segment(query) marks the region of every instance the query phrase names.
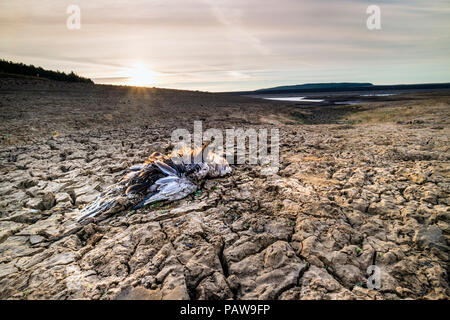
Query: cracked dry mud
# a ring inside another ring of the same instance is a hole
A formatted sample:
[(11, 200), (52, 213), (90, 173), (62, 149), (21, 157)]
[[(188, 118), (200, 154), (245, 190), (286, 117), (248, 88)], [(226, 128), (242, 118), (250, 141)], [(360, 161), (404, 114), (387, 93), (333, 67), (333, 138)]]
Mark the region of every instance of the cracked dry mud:
[[(449, 93), (404, 96), (384, 102), (369, 103), (347, 114), (344, 106), (335, 109), (323, 107), (321, 111), (292, 104), (216, 94), (152, 89), (148, 90), (13, 80), (2, 80), (0, 106), (2, 142), (0, 152), (0, 299), (395, 299), (412, 298), (449, 299), (448, 265), (450, 212)], [(93, 200), (101, 191), (120, 177), (123, 169), (142, 160), (153, 151), (170, 151), (170, 134), (174, 128), (185, 127), (192, 131), (193, 120), (203, 120), (205, 128), (280, 128), (280, 169), (277, 175), (263, 176), (259, 166), (235, 165), (232, 176), (206, 181), (200, 193), (165, 206), (120, 213), (96, 224), (80, 225), (75, 222), (79, 208)], [(358, 121), (358, 115), (386, 109), (406, 117), (393, 121)], [(381, 271), (381, 289), (366, 289), (366, 270), (374, 261)]]

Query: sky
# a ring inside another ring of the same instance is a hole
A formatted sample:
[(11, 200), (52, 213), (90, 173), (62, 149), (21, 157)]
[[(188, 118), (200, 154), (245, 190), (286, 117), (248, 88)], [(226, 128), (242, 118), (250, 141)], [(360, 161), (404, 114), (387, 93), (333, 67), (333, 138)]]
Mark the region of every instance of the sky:
[[(41, 66), (49, 69), (75, 73), (92, 79), (97, 83), (120, 84), (208, 91), (230, 91), (249, 90), (284, 85), (325, 82), (370, 82), (376, 84), (397, 84), (450, 82), (450, 0), (276, 0), (68, 0), (0, 0), (0, 58)], [(368, 30), (366, 22), (370, 15), (365, 12), (369, 5), (378, 5), (380, 9), (381, 30)], [(68, 5), (77, 5), (80, 9), (80, 29), (67, 29)]]

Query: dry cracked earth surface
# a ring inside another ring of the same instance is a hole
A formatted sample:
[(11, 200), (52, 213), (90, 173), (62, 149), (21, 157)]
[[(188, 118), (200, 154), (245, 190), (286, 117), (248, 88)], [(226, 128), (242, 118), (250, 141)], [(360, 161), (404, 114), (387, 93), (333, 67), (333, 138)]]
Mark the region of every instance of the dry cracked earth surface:
[[(450, 209), (449, 92), (397, 96), (359, 105), (310, 107), (243, 97), (183, 91), (68, 84), (46, 81), (2, 79), (0, 89), (0, 299), (407, 299), (448, 299), (450, 294), (448, 271)], [(192, 129), (194, 120), (202, 120), (205, 128), (278, 128), (280, 132), (280, 170), (276, 175), (262, 176), (260, 166), (235, 165), (231, 176), (206, 181), (199, 192), (180, 201), (117, 214), (102, 221), (81, 225), (76, 222), (80, 208), (94, 200), (102, 190), (120, 178), (124, 169), (140, 162), (154, 151), (169, 152), (171, 131), (176, 128)], [(374, 264), (379, 268), (381, 287), (375, 291), (366, 287), (367, 268)]]

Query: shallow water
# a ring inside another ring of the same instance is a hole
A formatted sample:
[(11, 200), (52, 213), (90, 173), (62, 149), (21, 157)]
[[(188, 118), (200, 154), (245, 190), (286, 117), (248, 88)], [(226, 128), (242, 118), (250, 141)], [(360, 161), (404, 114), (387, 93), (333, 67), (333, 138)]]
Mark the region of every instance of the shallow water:
[(339, 105), (352, 105), (361, 103), (364, 101), (342, 101), (340, 102), (334, 102), (334, 104)]
[(322, 102), (325, 100), (321, 99), (307, 99), (304, 97), (285, 97), (269, 98), (265, 98), (267, 97), (263, 98), (269, 100), (285, 101), (289, 101), (306, 102)]
[(374, 97), (372, 96), (379, 97), (390, 96), (397, 95), (396, 93), (386, 93), (382, 94), (371, 94), (359, 95), (362, 97)]

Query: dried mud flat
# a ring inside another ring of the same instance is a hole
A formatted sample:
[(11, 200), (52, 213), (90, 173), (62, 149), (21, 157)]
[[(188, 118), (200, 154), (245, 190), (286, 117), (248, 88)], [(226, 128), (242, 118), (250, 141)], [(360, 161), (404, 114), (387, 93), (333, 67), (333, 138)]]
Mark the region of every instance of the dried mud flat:
[[(358, 106), (300, 108), (294, 104), (196, 92), (66, 84), (44, 81), (2, 79), (0, 90), (0, 172), (0, 299), (400, 299), (411, 298), (448, 299), (450, 294), (448, 272), (450, 209), (449, 92), (403, 96)], [(95, 198), (100, 191), (119, 178), (123, 169), (142, 160), (153, 151), (168, 152), (172, 129), (182, 127), (192, 130), (193, 120), (202, 120), (205, 128), (280, 128), (280, 167), (278, 175), (264, 176), (258, 166), (236, 165), (231, 176), (207, 181), (198, 194), (172, 204), (117, 214), (103, 221), (82, 226), (75, 222), (78, 209)], [(374, 261), (381, 271), (381, 289), (366, 289), (366, 270)]]

